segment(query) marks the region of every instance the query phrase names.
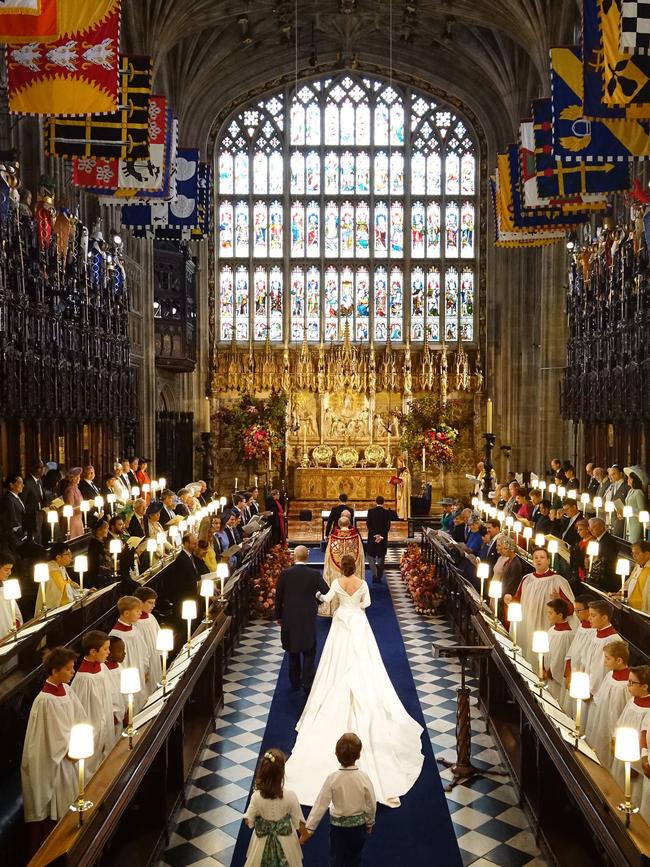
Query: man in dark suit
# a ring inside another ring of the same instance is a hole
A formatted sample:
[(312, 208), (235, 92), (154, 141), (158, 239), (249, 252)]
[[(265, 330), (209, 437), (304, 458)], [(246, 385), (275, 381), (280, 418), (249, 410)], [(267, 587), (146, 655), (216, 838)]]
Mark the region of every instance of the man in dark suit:
[(176, 517), (174, 509), (174, 492), (169, 489), (165, 489), (161, 494), (161, 504), (160, 523), (163, 529), (165, 529), (168, 522)]
[(373, 583), (380, 583), (384, 573), (384, 563), (387, 551), (388, 536), (390, 531), (392, 520), (399, 520), (396, 512), (385, 507), (385, 501), (383, 496), (376, 496), (376, 506), (368, 510), (367, 519), (367, 528), (368, 532), (367, 543), (367, 550)]
[(289, 676), (292, 687), (298, 690), (301, 686), (307, 694), (311, 687), (314, 675), (314, 665), (316, 650), (316, 618), (318, 607), (316, 592), (326, 594), (330, 589), (319, 572), (307, 566), (308, 551), (305, 546), (298, 546), (294, 551), (294, 565), (280, 574), (276, 588), (276, 620), (281, 628), (281, 640), (284, 650), (289, 653)]
[(10, 552), (14, 553), (26, 541), (26, 533), (24, 528), (25, 512), (25, 507), (20, 496), (23, 489), (23, 480), (21, 474), (10, 474), (5, 481), (6, 490), (0, 501), (0, 528), (2, 540)]
[(551, 514), (552, 511), (555, 515), (555, 510), (551, 509), (551, 500), (542, 500), (539, 507), (539, 512), (535, 520), (535, 533), (550, 534), (554, 532), (554, 523), (555, 519)]
[(326, 526), (325, 536), (328, 538), (333, 528), (338, 526), (338, 522), (343, 511), (347, 511), (351, 514), (350, 526), (354, 526), (354, 512), (353, 508), (347, 505), (348, 498), (346, 493), (341, 493), (339, 496), (339, 503), (330, 512)]
[(192, 533), (185, 533), (182, 538), (182, 546), (176, 559), (170, 568), (173, 570), (173, 577), (169, 585), (178, 591), (178, 599), (180, 600), (196, 598), (200, 576), (194, 556), (197, 548), (197, 536)]
[(590, 575), (589, 582), (599, 589), (606, 592), (616, 592), (620, 587), (620, 580), (616, 573), (616, 563), (619, 556), (618, 543), (612, 534), (608, 531), (607, 526), (601, 518), (590, 518), (589, 523), (589, 531), (599, 545), (599, 555), (594, 560)]
[(260, 508), (257, 499), (259, 495), (259, 489), (256, 485), (255, 487), (251, 488), (251, 500), (249, 504), (249, 508), (251, 516), (260, 515)]
[(564, 516), (560, 519), (557, 534), (571, 547), (581, 540), (576, 528), (577, 523), (583, 516), (579, 509), (575, 500), (567, 497), (563, 501), (563, 510)]
[(128, 525), (128, 532), (130, 536), (139, 538), (148, 537), (148, 519), (146, 516), (146, 502), (143, 498), (139, 498), (134, 501), (133, 513)]
[(101, 496), (101, 492), (99, 488), (95, 483), (95, 468), (91, 465), (83, 467), (82, 474), (79, 484), (79, 489), (84, 499), (89, 501), (92, 503), (96, 497)]
[(492, 519), (487, 521), (484, 528), (483, 545), (479, 556), (481, 560), (487, 562), (490, 566), (490, 570), (492, 571), (496, 562), (499, 558), (499, 554), (497, 550), (497, 538), (500, 533), (500, 523), (497, 519)]
[(99, 588), (107, 585), (113, 581), (113, 566), (107, 549), (109, 530), (109, 525), (106, 520), (100, 519), (95, 526), (88, 544), (87, 554), (88, 558), (88, 573), (87, 578), (89, 586)]
[(45, 503), (45, 494), (41, 479), (44, 471), (44, 465), (42, 461), (36, 461), (32, 465), (24, 480), (23, 490), (21, 496), (25, 508), (24, 527), (30, 540), (42, 544), (42, 532), (44, 515), (43, 510)]

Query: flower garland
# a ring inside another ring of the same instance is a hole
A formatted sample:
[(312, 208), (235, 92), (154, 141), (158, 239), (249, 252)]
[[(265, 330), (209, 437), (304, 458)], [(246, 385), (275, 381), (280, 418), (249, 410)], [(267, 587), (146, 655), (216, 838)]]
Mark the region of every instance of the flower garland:
[(260, 618), (271, 620), (275, 619), (275, 590), (280, 573), (291, 565), (292, 561), (291, 553), (286, 544), (273, 546), (261, 568), (259, 574), (253, 579), (250, 606), (250, 614), (252, 618)]
[(435, 565), (427, 563), (423, 558), (421, 550), (417, 544), (410, 543), (400, 559), (400, 571), (402, 579), (406, 584), (406, 588), (414, 604), (417, 613), (427, 616), (433, 616), (437, 611), (441, 598)]

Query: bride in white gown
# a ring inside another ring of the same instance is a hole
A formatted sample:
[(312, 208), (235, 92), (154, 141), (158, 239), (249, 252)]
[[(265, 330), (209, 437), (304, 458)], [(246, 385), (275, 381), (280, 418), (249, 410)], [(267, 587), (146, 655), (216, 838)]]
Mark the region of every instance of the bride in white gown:
[(364, 746), (358, 766), (367, 773), (373, 784), (378, 802), (391, 807), (399, 807), (401, 797), (413, 786), (421, 771), (423, 760), (421, 745), (422, 727), (408, 715), (391, 683), (365, 612), (371, 603), (368, 584), (354, 576), (354, 558), (345, 555), (341, 562), (343, 577), (334, 580), (327, 595), (320, 598), (338, 603), (306, 706), (296, 728), (298, 735), (286, 768), (285, 787), (296, 792), (300, 804), (313, 805), (326, 777), (338, 767), (334, 746), (343, 733), (355, 732)]

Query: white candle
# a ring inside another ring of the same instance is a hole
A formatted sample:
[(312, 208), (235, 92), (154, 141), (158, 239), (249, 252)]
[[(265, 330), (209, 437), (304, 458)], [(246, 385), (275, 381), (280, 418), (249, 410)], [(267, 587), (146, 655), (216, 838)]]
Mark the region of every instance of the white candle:
[(268, 468), (269, 478), (271, 477), (272, 469), (272, 450), (271, 445), (269, 445), (268, 450)]
[(492, 433), (493, 423), (493, 405), (492, 401), (489, 397), (487, 400), (487, 408), (486, 429), (486, 433), (491, 434)]
[(426, 450), (425, 446), (423, 446), (422, 451), (422, 472), (424, 473), (426, 470)]

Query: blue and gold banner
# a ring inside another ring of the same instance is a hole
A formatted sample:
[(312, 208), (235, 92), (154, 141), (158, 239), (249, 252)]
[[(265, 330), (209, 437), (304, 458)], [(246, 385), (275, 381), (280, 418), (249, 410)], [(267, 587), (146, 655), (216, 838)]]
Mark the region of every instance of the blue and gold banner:
[(552, 109), (553, 113), (552, 141), (554, 154), (566, 160), (611, 160), (650, 156), (650, 121), (635, 118), (617, 119), (595, 119), (585, 117), (583, 106), (584, 85), (583, 74), (582, 50), (579, 46), (551, 48)]
[(631, 183), (629, 163), (627, 161), (603, 163), (589, 162), (569, 162), (554, 155), (552, 140), (552, 120), (553, 116), (551, 99), (533, 100), (532, 107), (534, 130), (535, 162), (538, 192), (543, 197), (564, 197), (569, 195), (585, 193), (605, 193), (629, 189)]
[(564, 238), (565, 232), (561, 230), (538, 231), (534, 233), (515, 228), (513, 220), (512, 201), (510, 190), (509, 175), (507, 170), (501, 175), (497, 164), (496, 176), (490, 179), (490, 183), (495, 221), (495, 246), (504, 248), (527, 247), (537, 247), (559, 242)]
[(584, 0), (585, 4), (598, 2), (599, 25), (602, 38), (603, 100), (606, 105), (625, 108), (629, 117), (650, 118), (650, 55), (638, 53), (628, 53), (621, 50), (621, 0)]

